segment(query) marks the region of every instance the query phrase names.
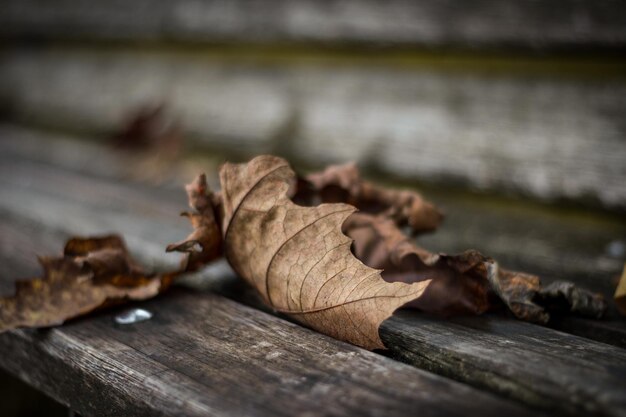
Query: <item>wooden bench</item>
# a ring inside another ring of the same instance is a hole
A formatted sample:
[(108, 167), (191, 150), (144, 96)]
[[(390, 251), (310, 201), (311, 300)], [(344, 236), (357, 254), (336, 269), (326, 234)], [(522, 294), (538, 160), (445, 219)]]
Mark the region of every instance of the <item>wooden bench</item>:
[[(128, 306), (106, 311), (48, 330), (17, 330), (0, 335), (0, 367), (82, 415), (179, 415), (183, 416), (232, 415), (512, 415), (551, 414), (625, 416), (626, 410), (626, 325), (610, 310), (608, 320), (599, 321), (571, 318), (551, 323), (552, 329), (497, 316), (471, 317), (443, 320), (412, 312), (399, 312), (383, 324), (380, 334), (390, 350), (372, 353), (311, 331), (267, 310), (223, 262), (185, 280), (166, 295), (138, 305), (155, 314), (150, 320), (129, 325), (117, 325), (113, 318)], [(180, 176), (160, 186), (131, 179), (138, 157), (116, 151), (106, 145), (5, 124), (0, 127), (0, 272), (3, 296), (12, 293), (12, 279), (39, 275), (36, 254), (57, 254), (67, 236), (122, 232), (134, 257), (158, 270), (178, 264), (179, 256), (163, 253), (166, 244), (188, 234), (188, 224), (178, 216), (186, 201)], [(542, 273), (547, 278), (571, 278), (609, 296), (614, 287), (613, 274), (622, 261), (570, 241), (607, 242), (622, 238), (626, 228), (617, 220), (592, 220), (575, 227), (580, 218), (572, 211), (565, 217), (522, 203), (523, 214), (500, 202), (465, 200), (461, 195), (434, 194), (436, 200), (443, 202), (453, 223), (424, 241), (432, 247), (454, 249), (454, 245), (476, 246), (504, 259), (504, 264)], [(545, 248), (541, 253), (519, 249), (517, 245), (485, 243), (484, 228), (463, 223), (475, 212), (489, 217), (491, 237), (502, 243), (516, 238), (521, 222)], [(208, 174), (215, 170), (215, 160), (208, 159), (201, 164)]]

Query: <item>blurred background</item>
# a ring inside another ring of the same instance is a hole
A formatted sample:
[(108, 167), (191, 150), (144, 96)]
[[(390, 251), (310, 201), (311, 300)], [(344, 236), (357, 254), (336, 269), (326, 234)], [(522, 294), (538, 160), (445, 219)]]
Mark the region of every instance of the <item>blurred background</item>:
[(4, 44), (0, 74), (0, 95), (5, 119), (20, 123), (67, 132), (108, 136), (141, 107), (165, 103), (180, 121), (189, 145), (243, 158), (262, 152), (274, 152), (313, 166), (351, 160), (380, 173), (435, 184), (452, 184), (481, 190), (519, 194), (542, 200), (571, 200), (612, 209), (626, 208), (626, 63), (626, 9), (622, 1), (600, 0), (469, 0), (423, 1), (316, 0), (226, 1), (184, 0), (89, 1), (85, 0), (3, 0), (0, 31)]
[[(621, 0), (231, 0), (52, 0), (1, 0), (0, 5), (0, 139), (12, 153), (39, 146), (43, 155), (67, 165), (120, 181), (147, 181), (165, 189), (177, 189), (200, 171), (212, 172), (223, 160), (245, 160), (258, 153), (274, 153), (288, 158), (300, 170), (316, 169), (331, 163), (356, 161), (369, 178), (395, 185), (418, 188), (444, 208), (449, 218), (441, 231), (420, 241), (430, 249), (454, 252), (474, 247), (500, 260), (507, 266), (574, 281), (595, 277), (598, 291), (611, 294), (626, 256), (626, 5)], [(113, 150), (96, 159), (81, 159), (81, 149), (103, 146)], [(144, 151), (158, 154), (149, 165), (138, 164), (135, 155)], [(17, 404), (13, 415), (38, 415), (36, 410)], [(49, 147), (32, 137), (52, 137)]]

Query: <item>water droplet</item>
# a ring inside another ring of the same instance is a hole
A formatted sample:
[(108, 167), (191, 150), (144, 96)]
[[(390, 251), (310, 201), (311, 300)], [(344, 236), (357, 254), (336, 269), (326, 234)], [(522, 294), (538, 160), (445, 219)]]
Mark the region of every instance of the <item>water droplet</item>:
[(125, 325), (130, 324), (136, 323), (148, 320), (152, 318), (152, 313), (144, 309), (138, 308), (132, 308), (134, 309), (127, 310), (117, 315), (114, 319), (117, 324)]
[(614, 240), (607, 245), (606, 250), (607, 254), (611, 257), (616, 258), (623, 258), (626, 252), (626, 246), (623, 241), (618, 240)]

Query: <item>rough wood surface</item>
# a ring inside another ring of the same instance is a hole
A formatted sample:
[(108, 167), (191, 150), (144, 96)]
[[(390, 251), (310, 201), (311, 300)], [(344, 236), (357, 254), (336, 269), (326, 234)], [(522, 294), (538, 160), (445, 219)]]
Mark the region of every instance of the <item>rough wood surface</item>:
[(626, 210), (626, 157), (624, 113), (626, 106), (626, 83), (623, 77), (601, 72), (581, 76), (564, 72), (530, 73), (467, 68), (462, 62), (447, 69), (421, 65), (405, 68), (360, 62), (342, 64), (271, 62), (206, 57), (201, 54), (146, 52), (132, 50), (101, 52), (81, 48), (66, 50), (17, 50), (5, 52), (0, 68), (0, 94), (8, 117), (21, 122), (105, 135), (118, 128), (140, 106), (166, 100), (195, 145), (246, 158), (258, 153), (277, 153), (316, 167), (331, 162), (359, 161), (365, 169), (376, 169), (392, 176), (443, 184), (457, 184), (483, 190), (512, 192), (546, 200), (567, 199)]
[(484, 387), (527, 403), (542, 406), (548, 409), (576, 413), (582, 412), (597, 415), (626, 415), (626, 385), (624, 379), (626, 372), (626, 351), (542, 327), (499, 317), (484, 317), (449, 320), (436, 319), (410, 312), (402, 312), (382, 326), (383, 339), (390, 346), (392, 356), (421, 367), (479, 387)]
[[(381, 325), (381, 338), (389, 348), (387, 354), (396, 359), (449, 377), (552, 412), (568, 414), (590, 413), (596, 415), (626, 415), (625, 401), (626, 387), (622, 380), (626, 369), (626, 350), (543, 327), (498, 316), (473, 317), (442, 319), (411, 311), (400, 311)], [(246, 304), (269, 311), (254, 292), (223, 268), (219, 266), (207, 273), (212, 279), (189, 278), (189, 285), (196, 288), (209, 289)]]
[(405, 415), (419, 412), (424, 415), (465, 415), (469, 412), (490, 415), (524, 415), (522, 408), (476, 390), (386, 358), (330, 339), (303, 328), (212, 294), (190, 293), (179, 289), (163, 299), (141, 304), (156, 315), (151, 320), (127, 326), (115, 325), (111, 313), (75, 322), (58, 329), (39, 331), (14, 331), (0, 336), (1, 366), (84, 415), (110, 416), (121, 415), (163, 416), (168, 415), (194, 416), (271, 415)]
[(626, 43), (626, 9), (619, 0), (516, 1), (512, 0), (430, 0), (424, 1), (394, 0), (381, 3), (374, 0), (323, 1), (309, 0), (276, 0), (269, 2), (241, 0), (228, 2), (181, 0), (163, 2), (155, 0), (94, 2), (86, 0), (67, 0), (51, 2), (37, 0), (5, 0), (0, 21), (0, 34), (6, 37), (57, 38), (137, 41), (226, 42), (264, 43), (271, 42), (304, 42), (335, 45), (357, 44), (364, 45), (476, 48), (514, 48), (534, 50), (563, 50), (580, 49), (621, 50)]
[[(385, 322), (382, 335), (393, 356), (407, 362), (545, 409), (567, 413), (596, 413), (604, 415), (624, 415), (625, 388), (622, 381), (626, 366), (626, 355), (622, 349), (545, 328), (500, 318), (477, 318), (446, 321), (429, 318), (418, 314), (404, 313)], [(1, 274), (6, 276), (20, 270), (28, 276), (34, 269), (34, 254), (58, 250), (58, 242), (67, 235), (116, 231), (123, 231), (128, 239), (130, 248), (139, 259), (159, 267), (177, 262), (161, 253), (172, 235), (183, 236), (188, 232), (184, 221), (177, 222), (175, 215), (185, 203), (182, 189), (176, 205), (170, 190), (155, 194), (147, 185), (128, 184), (124, 185), (90, 174), (73, 172), (71, 156), (58, 154), (63, 162), (45, 162), (36, 148), (3, 145), (4, 151), (0, 172), (0, 238)], [(219, 268), (216, 275), (199, 276), (205, 287), (253, 306), (259, 305), (228, 271)], [(604, 338), (623, 337), (623, 321), (605, 331)], [(99, 154), (106, 158), (107, 150), (89, 144), (87, 148), (100, 149)], [(82, 153), (79, 159), (89, 159), (89, 154)], [(606, 327), (606, 323), (598, 322), (599, 327)], [(20, 155), (31, 154), (30, 159)], [(4, 284), (5, 291), (11, 286)]]

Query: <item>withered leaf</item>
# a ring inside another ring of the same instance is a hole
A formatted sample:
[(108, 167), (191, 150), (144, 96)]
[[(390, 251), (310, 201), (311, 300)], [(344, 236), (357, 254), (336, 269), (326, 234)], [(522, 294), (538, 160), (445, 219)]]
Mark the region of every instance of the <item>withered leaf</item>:
[(623, 271), (614, 295), (614, 299), (619, 312), (624, 315), (626, 315), (626, 265), (625, 263)]
[(183, 130), (181, 124), (165, 103), (147, 104), (143, 105), (129, 114), (127, 121), (111, 139), (111, 143), (119, 149), (136, 152), (133, 163), (129, 165), (129, 172), (134, 178), (155, 183), (160, 183), (172, 175), (183, 144)]
[(411, 302), (410, 306), (429, 312), (447, 316), (457, 314), (481, 314), (489, 308), (491, 295), (485, 277), (488, 266), (487, 260), (475, 251), (470, 251), (455, 257), (431, 253), (415, 245), (412, 239), (402, 233), (392, 220), (363, 213), (355, 213), (344, 224), (345, 233), (354, 239), (353, 249), (356, 256), (370, 267), (383, 269), (382, 278), (390, 282), (419, 282), (431, 279), (431, 283), (420, 298)]
[(428, 281), (411, 284), (386, 282), (381, 278), (380, 271), (367, 266), (353, 256), (350, 250), (351, 239), (342, 233), (341, 225), (356, 209), (348, 204), (323, 204), (313, 207), (297, 206), (290, 198), (296, 190), (296, 175), (285, 160), (272, 156), (260, 156), (245, 164), (225, 164), (220, 172), (223, 203), (223, 216), (222, 226), (226, 256), (232, 267), (261, 294), (266, 303), (275, 309), (320, 332), (369, 349), (385, 348), (378, 334), (379, 324), (391, 315), (398, 307), (419, 297), (428, 285)]
[(0, 299), (0, 332), (20, 327), (44, 327), (58, 325), (69, 319), (82, 315), (97, 309), (130, 300), (144, 300), (152, 297), (168, 288), (176, 274), (147, 275), (132, 261), (122, 239), (115, 235), (94, 238), (72, 238), (66, 244), (63, 257), (57, 258), (46, 257), (40, 259), (44, 272), (43, 278), (16, 282), (16, 292), (14, 296)]
[(543, 289), (538, 276), (505, 270), (499, 267), (498, 263), (474, 250), (467, 251), (459, 255), (433, 254), (419, 247), (398, 229), (394, 222), (384, 217), (358, 213), (352, 215), (344, 224), (344, 232), (355, 240), (353, 248), (356, 256), (369, 266), (384, 269), (382, 277), (389, 282), (418, 282), (428, 279), (432, 281), (421, 297), (407, 305), (425, 311), (447, 316), (457, 314), (478, 314), (497, 308), (503, 304), (519, 319), (546, 324), (550, 317), (550, 312), (568, 311), (591, 317), (600, 317), (606, 308), (606, 304), (602, 296), (579, 288), (568, 282), (555, 282)]
[(366, 180), (363, 180), (355, 163), (351, 163), (343, 165), (333, 165), (320, 172), (309, 174), (305, 178), (311, 185), (313, 190), (322, 202), (333, 203), (341, 202), (353, 205), (362, 212), (379, 215), (393, 220), (398, 227), (408, 226), (413, 234), (432, 231), (436, 229), (443, 219), (442, 213), (431, 203), (427, 201), (414, 191), (389, 189)]
[(168, 154), (177, 153), (182, 142), (182, 135), (181, 128), (178, 122), (173, 120), (168, 111), (164, 103), (146, 104), (140, 107), (130, 114), (127, 120), (120, 130), (112, 138), (112, 142), (117, 146), (122, 148), (138, 150), (147, 150), (156, 149)]
[(215, 215), (221, 202), (219, 198), (210, 191), (207, 185), (206, 176), (202, 174), (185, 187), (188, 195), (189, 205), (196, 213), (184, 212), (180, 215), (188, 217), (194, 230), (187, 238), (181, 241), (168, 245), (166, 249), (167, 252), (177, 251), (186, 253), (183, 268), (188, 271), (195, 270), (222, 255), (222, 236)]
[(585, 289), (578, 287), (571, 282), (563, 281), (555, 281), (540, 289), (536, 298), (536, 302), (545, 307), (547, 311), (552, 311), (556, 313), (575, 313), (579, 315), (594, 318), (601, 318), (607, 308), (607, 302), (601, 294), (591, 292)]

